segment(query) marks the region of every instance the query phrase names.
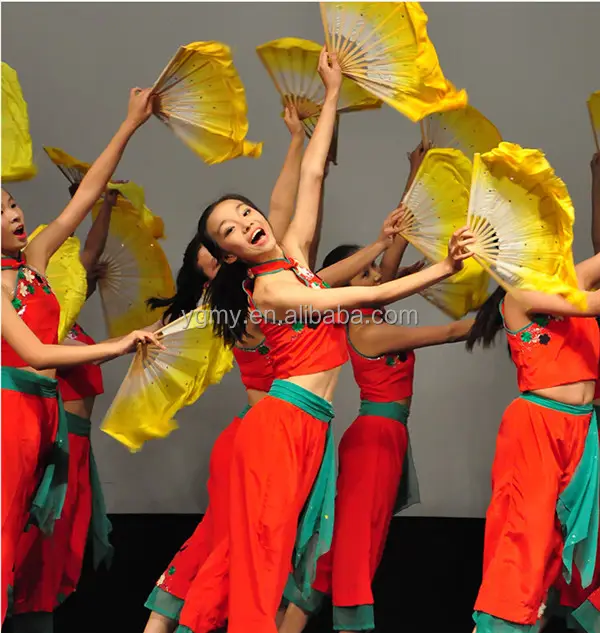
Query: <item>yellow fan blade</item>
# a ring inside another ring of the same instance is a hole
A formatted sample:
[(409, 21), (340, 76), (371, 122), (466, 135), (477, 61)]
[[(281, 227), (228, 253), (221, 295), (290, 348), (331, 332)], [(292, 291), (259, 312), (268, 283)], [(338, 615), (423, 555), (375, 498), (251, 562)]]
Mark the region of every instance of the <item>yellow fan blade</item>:
[(452, 149), (431, 149), (426, 155), (408, 192), (402, 202), (407, 208), (401, 223), (401, 235), (429, 259), (435, 262), (443, 260), (447, 255), (448, 242), (453, 232), (466, 225), (467, 212), (469, 199), (469, 185), (471, 178), (471, 163), (460, 151)]
[[(71, 184), (75, 184), (80, 183), (91, 167), (91, 164), (80, 161), (70, 155), (62, 149), (54, 147), (43, 147), (46, 153), (50, 159), (59, 169)], [(123, 197), (127, 199), (136, 210), (141, 211), (144, 207), (145, 197), (143, 188), (132, 182), (109, 182), (107, 188), (117, 190)]]
[(98, 263), (106, 268), (98, 284), (109, 335), (113, 337), (121, 336), (133, 330), (149, 326), (159, 318), (155, 312), (148, 309), (145, 302), (151, 296), (169, 297), (174, 294), (175, 288), (170, 267), (162, 249), (144, 225), (138, 214), (129, 212), (118, 204), (112, 210), (108, 237), (104, 251)]
[(243, 84), (234, 66), (230, 49), (225, 45), (218, 42), (196, 42), (180, 48), (164, 70), (152, 89), (158, 98), (158, 105), (155, 109), (156, 116), (164, 123), (207, 164), (212, 165), (243, 156), (258, 158), (262, 152), (262, 143), (253, 143), (245, 140), (248, 131), (247, 106)]
[(225, 346), (222, 340), (214, 335), (210, 323), (210, 312), (204, 309), (197, 309), (160, 330), (161, 343), (167, 348), (162, 350), (152, 345), (139, 349), (127, 374), (101, 426), (102, 430), (129, 448), (132, 452), (139, 451), (147, 440), (164, 438), (178, 427), (173, 417), (181, 408), (195, 402), (210, 385), (218, 383), (233, 366), (233, 355), (231, 350)]
[(420, 292), (423, 297), (453, 319), (460, 319), (467, 314), (480, 308), (487, 299), (490, 278), (486, 271), (472, 259), (466, 259), (463, 264), (463, 269), (451, 277), (434, 285)]
[(590, 96), (587, 102), (593, 132), (597, 151), (600, 152), (600, 91), (596, 91)]
[[(46, 269), (46, 276), (60, 306), (60, 315), (58, 335), (59, 342), (63, 341), (75, 323), (85, 303), (87, 295), (87, 273), (80, 260), (80, 242), (78, 238), (73, 236), (68, 238), (60, 247), (50, 259)], [(45, 229), (47, 225), (39, 225), (30, 236), (28, 244)]]
[(464, 108), (432, 114), (427, 118), (427, 139), (433, 147), (458, 149), (472, 161), (475, 153), (484, 153), (492, 150), (502, 142), (502, 138), (496, 127), (476, 109), (468, 105)]
[(468, 224), (477, 237), (477, 243), (471, 247), (477, 261), (509, 291), (517, 289), (532, 290), (561, 295), (577, 307), (586, 309), (585, 293), (578, 288), (572, 252), (574, 209), (565, 184), (559, 179), (541, 151), (523, 148), (514, 144), (503, 142), (495, 149), (483, 155), (475, 154), (468, 215)]
[[(290, 102), (296, 106), (301, 119), (319, 116), (325, 98), (325, 89), (322, 81), (317, 72), (321, 46), (312, 41), (296, 38), (283, 38), (260, 45), (256, 50), (284, 103)], [(381, 108), (382, 101), (373, 97), (354, 82), (344, 78), (341, 89), (337, 108), (340, 113), (368, 109)]]
[(2, 172), (1, 177), (4, 182), (24, 181), (29, 180), (37, 174), (37, 168), (34, 163), (32, 140), (30, 135), (28, 109), (16, 71), (7, 64), (2, 61)]
[(458, 91), (443, 75), (435, 49), (427, 34), (427, 16), (418, 2), (397, 3), (393, 2), (320, 2), (321, 12), (328, 50), (336, 53), (343, 73), (363, 88), (415, 122), (433, 113), (463, 107), (467, 104), (467, 95), (464, 90)]

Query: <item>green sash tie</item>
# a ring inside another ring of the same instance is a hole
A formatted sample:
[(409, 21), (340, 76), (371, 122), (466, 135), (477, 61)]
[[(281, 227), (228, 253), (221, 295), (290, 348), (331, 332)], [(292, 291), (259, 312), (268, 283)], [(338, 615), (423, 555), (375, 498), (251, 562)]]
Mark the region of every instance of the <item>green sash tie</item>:
[(58, 403), (58, 424), (56, 436), (41, 478), (33, 499), (28, 527), (33, 523), (47, 536), (52, 534), (55, 521), (60, 518), (66, 494), (68, 478), (68, 463), (69, 455), (67, 422), (63, 405), (57, 386), (57, 380), (38, 374), (13, 367), (1, 366), (1, 387), (5, 389), (43, 398), (56, 399)]
[(325, 448), (320, 468), (299, 520), (293, 559), (293, 574), (292, 583), (305, 599), (309, 599), (312, 593), (311, 585), (314, 580), (318, 558), (330, 549), (333, 535), (333, 529), (336, 483), (335, 446), (331, 425), (334, 414), (333, 408), (330, 403), (301, 387), (288, 381), (274, 380), (268, 395), (288, 402), (328, 425)]
[(592, 415), (582, 457), (568, 485), (559, 497), (557, 504), (557, 515), (562, 526), (564, 538), (563, 559), (563, 574), (567, 583), (571, 584), (573, 563), (581, 574), (582, 587), (587, 588), (592, 582), (595, 568), (598, 542), (600, 501), (599, 490), (599, 472), (598, 468), (599, 448), (598, 426), (595, 409), (591, 403), (587, 405), (570, 405), (555, 401), (526, 391), (520, 397), (540, 406), (572, 415)]
[[(420, 503), (420, 494), (417, 473), (416, 473), (409, 434), (407, 448), (404, 460), (402, 474), (396, 502), (394, 509), (394, 515), (413, 505)], [(361, 400), (359, 415), (367, 415), (383, 417), (394, 420), (403, 424), (408, 428), (409, 407), (397, 402), (384, 402), (382, 403), (365, 400)]]
[[(109, 537), (112, 530), (112, 526), (107, 516), (105, 504), (99, 476), (92, 448), (90, 444), (90, 482), (92, 493), (92, 510), (90, 535), (92, 542), (93, 560), (94, 568), (97, 569), (103, 561), (108, 568), (113, 560), (114, 549), (110, 543)], [(91, 428), (91, 421), (70, 412), (66, 412), (69, 433), (81, 437), (90, 438)]]

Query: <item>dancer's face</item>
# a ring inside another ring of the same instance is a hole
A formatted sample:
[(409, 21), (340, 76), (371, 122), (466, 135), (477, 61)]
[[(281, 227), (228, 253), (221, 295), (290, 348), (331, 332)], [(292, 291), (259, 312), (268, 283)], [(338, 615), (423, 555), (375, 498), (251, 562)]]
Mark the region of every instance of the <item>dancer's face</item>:
[(208, 279), (208, 280), (212, 281), (218, 272), (220, 266), (217, 260), (210, 253), (205, 246), (201, 246), (197, 253), (197, 265)]
[(16, 255), (27, 243), (27, 235), (25, 231), (23, 212), (16, 202), (8, 192), (2, 189), (1, 208), (1, 226), (2, 230), (1, 234), (2, 240), (2, 252), (7, 254)]
[(351, 279), (350, 284), (352, 286), (375, 286), (380, 284), (382, 278), (380, 268), (376, 262), (372, 262), (370, 265), (353, 278)]
[(226, 253), (224, 260), (230, 263), (238, 259), (251, 263), (258, 263), (267, 259), (277, 246), (271, 227), (266, 218), (257, 210), (237, 200), (230, 199), (222, 202), (216, 206), (207, 221), (207, 231), (212, 240)]

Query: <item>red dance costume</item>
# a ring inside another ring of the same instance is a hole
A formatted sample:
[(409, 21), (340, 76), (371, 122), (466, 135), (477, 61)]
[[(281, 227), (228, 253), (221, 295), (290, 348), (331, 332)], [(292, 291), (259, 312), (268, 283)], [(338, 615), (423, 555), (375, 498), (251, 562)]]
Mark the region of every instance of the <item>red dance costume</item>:
[[(178, 622), (183, 603), (194, 582), (198, 572), (210, 554), (223, 539), (227, 539), (229, 532), (229, 485), (234, 439), (247, 409), (232, 421), (216, 440), (210, 455), (208, 489), (209, 502), (205, 515), (190, 538), (184, 543), (160, 578), (146, 603), (145, 607)], [(274, 377), (268, 348), (264, 342), (253, 348), (242, 348), (235, 346), (233, 351), (245, 389), (268, 393)], [(224, 621), (227, 617), (226, 602), (218, 601), (225, 609), (217, 618)], [(223, 581), (228, 594), (228, 581), (225, 577)]]
[[(178, 633), (206, 633), (222, 625), (223, 603), (228, 603), (228, 633), (276, 633), (275, 617), (291, 565), (299, 518), (321, 467), (329, 424), (333, 413), (330, 403), (284, 379), (333, 369), (345, 363), (348, 357), (343, 326), (324, 322), (314, 323), (264, 322), (261, 326), (271, 357), (275, 379), (269, 395), (253, 406), (238, 428), (232, 459), (229, 507), (229, 539), (214, 550), (199, 573), (182, 609)], [(324, 285), (315, 274), (286, 259), (269, 262), (251, 269), (250, 278), (291, 269), (301, 282), (317, 291)], [(250, 309), (253, 310), (251, 281), (245, 285), (250, 299)], [(223, 579), (229, 577), (229, 597)], [(297, 395), (295, 399), (285, 392), (289, 390)], [(327, 411), (328, 418), (318, 407)]]
[[(18, 569), (15, 581), (14, 614), (51, 613), (76, 589), (80, 578), (84, 555), (92, 527), (95, 566), (104, 559), (109, 560), (112, 551), (108, 543), (108, 527), (102, 523), (107, 521), (101, 500), (101, 512), (93, 512), (97, 498), (101, 493), (95, 471), (90, 440), (91, 422), (67, 411), (69, 437), (69, 468), (66, 498), (61, 517), (56, 523), (52, 538), (45, 538), (38, 529), (33, 528), (21, 538), (17, 553)], [(60, 392), (64, 402), (73, 402), (100, 395), (104, 392), (101, 367), (96, 364), (88, 364), (57, 372)], [(76, 324), (68, 334), (69, 339), (88, 345), (94, 345), (95, 341)]]
[[(372, 582), (383, 553), (389, 527), (396, 505), (408, 442), (408, 432), (405, 420), (392, 419), (373, 406), (374, 412), (361, 413), (345, 432), (339, 446), (339, 466), (333, 543), (330, 551), (319, 559), (316, 578), (313, 588), (322, 593), (331, 594), (334, 607), (334, 630), (368, 630), (374, 628)], [(362, 403), (396, 403), (412, 397), (415, 360), (414, 352), (408, 351), (368, 358), (353, 347), (348, 330), (348, 344), (355, 380), (359, 387)], [(363, 316), (371, 316), (376, 310), (363, 309)]]
[(600, 355), (600, 334), (594, 319), (539, 316), (527, 326), (516, 332), (506, 329), (511, 355), (516, 368), (519, 389), (523, 395), (512, 402), (505, 411), (498, 434), (492, 473), (492, 498), (487, 512), (482, 583), (475, 607), (478, 632), (530, 630), (540, 616), (550, 588), (557, 580), (563, 566), (565, 553), (572, 552), (571, 542), (588, 535), (570, 533), (563, 524), (560, 500), (574, 478), (583, 455), (592, 418), (591, 407), (575, 407), (533, 396), (527, 392), (584, 381), (597, 380)]
[[(56, 396), (42, 394), (46, 388), (55, 389), (56, 381), (34, 373), (21, 370), (27, 365), (3, 338), (1, 342), (2, 364), (2, 498), (1, 502), (2, 524), (2, 622), (6, 616), (9, 593), (13, 585), (18, 543), (29, 519), (32, 502), (49, 456), (58, 430), (59, 410)], [(23, 321), (43, 344), (57, 344), (60, 307), (45, 278), (34, 270), (26, 265), (24, 258), (18, 260), (2, 257), (2, 270), (17, 270), (17, 280), (12, 304)], [(32, 390), (31, 386), (40, 387), (39, 394)], [(13, 386), (8, 387), (8, 379), (12, 377)]]

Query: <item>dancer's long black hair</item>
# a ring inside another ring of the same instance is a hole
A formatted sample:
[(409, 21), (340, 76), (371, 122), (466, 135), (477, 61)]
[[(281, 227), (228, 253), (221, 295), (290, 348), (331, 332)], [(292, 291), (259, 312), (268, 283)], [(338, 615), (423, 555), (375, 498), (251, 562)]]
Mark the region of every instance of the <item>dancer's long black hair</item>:
[(488, 298), (478, 311), (473, 325), (466, 342), (466, 347), (471, 352), (476, 344), (480, 344), (485, 348), (492, 346), (498, 333), (503, 327), (503, 323), (502, 316), (500, 312), (500, 306), (502, 299), (506, 296), (506, 291), (499, 286)]
[(197, 254), (203, 243), (201, 234), (197, 232), (188, 245), (184, 253), (183, 262), (176, 279), (176, 294), (169, 298), (153, 297), (145, 302), (151, 310), (166, 308), (161, 321), (166, 324), (175, 320), (195, 309), (203, 294), (205, 285), (209, 280), (197, 263)]
[(254, 203), (244, 196), (237, 194), (228, 194), (221, 197), (206, 207), (200, 218), (198, 226), (198, 232), (205, 247), (217, 260), (221, 265), (215, 277), (211, 282), (207, 290), (206, 298), (214, 315), (213, 322), (213, 329), (216, 334), (224, 339), (227, 344), (232, 345), (243, 340), (247, 333), (247, 320), (249, 313), (248, 297), (242, 286), (248, 275), (249, 265), (238, 259), (232, 263), (227, 263), (223, 260), (225, 254), (209, 235), (207, 229), (207, 222), (213, 211), (218, 205), (227, 200), (233, 200), (241, 202), (265, 215)]
[(352, 244), (343, 244), (338, 246), (328, 253), (324, 259), (322, 267), (320, 270), (327, 268), (353, 255), (361, 249), (360, 245)]

